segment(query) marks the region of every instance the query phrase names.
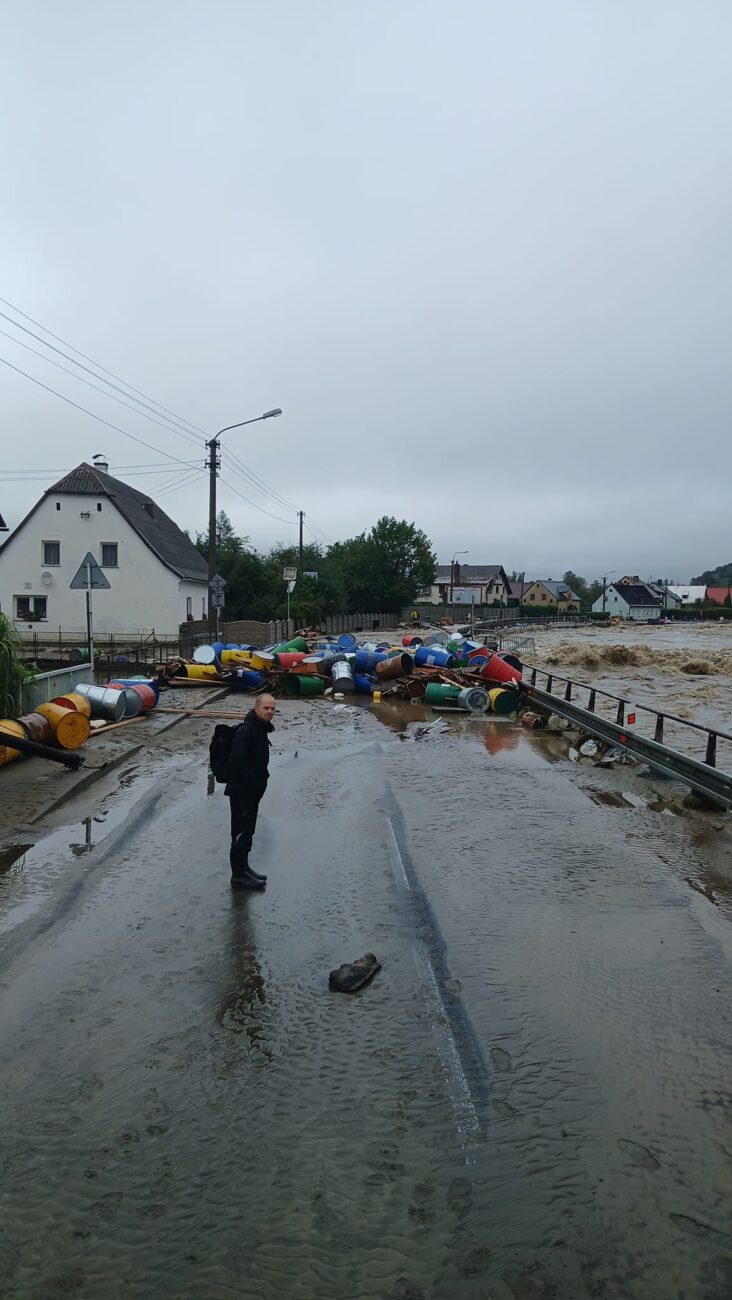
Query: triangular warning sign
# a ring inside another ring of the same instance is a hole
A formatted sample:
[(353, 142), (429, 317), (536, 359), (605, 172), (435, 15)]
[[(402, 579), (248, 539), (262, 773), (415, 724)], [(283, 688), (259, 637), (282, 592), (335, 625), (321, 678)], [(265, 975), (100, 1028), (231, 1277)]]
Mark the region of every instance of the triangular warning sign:
[(111, 585), (99, 564), (91, 553), (87, 554), (70, 584), (70, 589), (79, 589), (86, 590), (89, 586), (93, 589), (110, 589)]

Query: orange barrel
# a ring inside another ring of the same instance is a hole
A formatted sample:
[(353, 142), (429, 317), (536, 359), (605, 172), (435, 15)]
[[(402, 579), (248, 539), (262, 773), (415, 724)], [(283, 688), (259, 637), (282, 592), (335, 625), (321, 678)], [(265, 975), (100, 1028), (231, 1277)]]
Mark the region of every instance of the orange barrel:
[(284, 651), (280, 652), (275, 652), (275, 658), (278, 666), (289, 672), (290, 671), (305, 660), (307, 656), (304, 652), (296, 651)]
[(375, 666), (375, 674), (382, 681), (409, 675), (413, 672), (414, 661), (411, 656), (405, 653), (399, 652), (395, 656), (381, 660)]
[(54, 732), (52, 724), (48, 718), (37, 712), (33, 712), (18, 719), (26, 738), (40, 744), (54, 744)]
[(62, 707), (71, 709), (79, 712), (90, 718), (91, 714), (91, 705), (89, 700), (86, 696), (73, 692), (71, 692), (66, 695), (58, 697), (54, 697), (51, 702), (58, 704)]
[(141, 712), (146, 713), (154, 709), (158, 703), (159, 695), (159, 691), (149, 683), (142, 682), (128, 684), (137, 692), (141, 699), (142, 705)]
[(480, 675), (492, 682), (505, 683), (520, 683), (522, 673), (496, 654), (492, 653), (487, 663), (480, 671)]
[(415, 648), (423, 645), (423, 641), (420, 637), (410, 634), (406, 634), (402, 639), (403, 646), (408, 647), (413, 647)]
[(53, 728), (56, 742), (60, 747), (73, 750), (82, 746), (88, 738), (91, 730), (89, 719), (83, 714), (73, 709), (66, 709), (52, 702), (38, 706), (37, 712), (49, 719)]
[[(27, 738), (20, 723), (14, 720), (2, 719), (0, 722), (0, 732), (4, 732), (22, 739)], [(12, 761), (21, 757), (21, 752), (18, 750), (5, 745), (0, 736), (0, 766), (4, 765)]]

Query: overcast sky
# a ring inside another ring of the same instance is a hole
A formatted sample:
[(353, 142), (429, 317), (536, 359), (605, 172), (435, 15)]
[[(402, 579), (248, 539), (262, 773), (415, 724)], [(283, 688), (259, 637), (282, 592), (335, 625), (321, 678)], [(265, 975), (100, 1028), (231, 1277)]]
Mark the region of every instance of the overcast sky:
[[(38, 0), (5, 2), (1, 62), (3, 198), (0, 208), (0, 295), (146, 394), (210, 433), (275, 405), (285, 409), (281, 419), (224, 435), (224, 445), (331, 539), (355, 534), (386, 513), (413, 520), (429, 533), (442, 563), (467, 547), (466, 562), (491, 562), (545, 576), (623, 571), (687, 578), (732, 557), (730, 529), (732, 338), (730, 64), (732, 8), (728, 0), (499, 0)], [(0, 356), (154, 447), (138, 446), (1, 365), (3, 470), (61, 472), (101, 451), (114, 467), (162, 463), (161, 451), (202, 465), (202, 448), (124, 409), (0, 335)], [(220, 484), (220, 503), (258, 548), (297, 536), (294, 514), (224, 467), (224, 480), (282, 519), (271, 519)], [(183, 527), (205, 528), (208, 490), (202, 472), (191, 484), (161, 495), (161, 503)], [(0, 482), (0, 511), (12, 527), (50, 481)], [(155, 495), (185, 470), (173, 462), (162, 473), (123, 478)], [(40, 351), (41, 345), (0, 318), (0, 327)]]

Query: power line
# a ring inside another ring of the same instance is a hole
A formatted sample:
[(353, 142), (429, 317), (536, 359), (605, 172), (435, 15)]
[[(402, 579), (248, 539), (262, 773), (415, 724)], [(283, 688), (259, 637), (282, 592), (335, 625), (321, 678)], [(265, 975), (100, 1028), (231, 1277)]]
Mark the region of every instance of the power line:
[(161, 455), (165, 456), (170, 460), (180, 464), (187, 464), (187, 463), (140, 438), (115, 425), (85, 408), (26, 372), (14, 365), (5, 358), (0, 356), (0, 361), (14, 371), (38, 385), (46, 391), (51, 393), (91, 418), (111, 429)]
[(172, 493), (183, 487), (187, 486), (193, 483), (203, 471), (201, 470), (195, 470), (182, 475), (157, 489), (156, 488), (155, 497), (156, 501), (161, 497)]
[(329, 545), (336, 545), (335, 541), (321, 528), (311, 520), (306, 526), (308, 526), (313, 534)]
[(242, 478), (249, 482), (251, 486), (271, 497), (284, 508), (296, 511), (296, 506), (273, 489), (228, 448), (224, 453), (230, 468)]
[[(18, 339), (8, 332), (0, 328), (0, 334), (44, 361), (56, 367), (76, 380), (85, 384), (105, 397), (118, 403), (135, 414), (156, 424), (167, 431), (182, 437), (197, 446), (198, 440), (191, 435), (184, 434), (169, 424), (141, 410), (95, 384), (34, 348)], [(0, 316), (7, 318), (4, 313), (0, 312)], [(73, 364), (79, 365), (70, 358)], [(17, 327), (23, 329), (23, 325)]]
[(260, 506), (242, 493), (236, 488), (225, 480), (221, 479), (222, 484), (231, 490), (249, 504), (266, 515), (281, 522), (289, 524), (294, 527), (295, 519), (285, 519), (280, 516), (274, 515), (269, 511)]
[[(110, 370), (104, 367), (75, 347), (7, 300), (0, 296), (0, 302), (9, 307), (15, 312), (41, 329), (52, 338), (63, 344), (103, 373), (109, 375), (134, 393), (152, 403), (162, 411), (189, 428), (193, 432), (206, 436), (204, 430), (181, 417), (141, 391), (136, 389)], [(44, 340), (40, 340), (46, 346), (52, 346), (45, 344)]]

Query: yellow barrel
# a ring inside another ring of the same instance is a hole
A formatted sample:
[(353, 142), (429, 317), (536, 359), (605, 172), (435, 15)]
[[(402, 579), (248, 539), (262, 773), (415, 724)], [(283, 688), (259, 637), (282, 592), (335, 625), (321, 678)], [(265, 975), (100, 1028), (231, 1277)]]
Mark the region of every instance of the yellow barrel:
[(74, 750), (82, 746), (88, 738), (91, 730), (90, 721), (85, 715), (72, 709), (67, 709), (53, 702), (38, 706), (37, 712), (49, 719), (53, 727), (56, 742), (60, 747)]
[(488, 692), (490, 699), (490, 711), (495, 714), (507, 716), (516, 712), (519, 704), (518, 695), (517, 691), (504, 688), (498, 687), (492, 689)]
[(275, 657), (273, 652), (255, 651), (251, 653), (250, 666), (255, 669), (262, 670), (270, 670), (275, 667)]
[(222, 664), (227, 665), (250, 666), (252, 659), (252, 652), (235, 650), (225, 650), (221, 651), (220, 657)]
[(53, 699), (51, 703), (57, 704), (64, 708), (69, 708), (74, 709), (87, 717), (91, 717), (91, 705), (90, 701), (86, 696), (73, 692), (67, 694)]
[(215, 678), (220, 675), (218, 667), (214, 664), (207, 664), (185, 663), (186, 675), (189, 678), (196, 679)]
[[(23, 729), (19, 723), (13, 720), (4, 719), (0, 721), (0, 732), (5, 732), (21, 739), (26, 738)], [(6, 745), (0, 739), (0, 766), (1, 766), (21, 757), (21, 752)]]

